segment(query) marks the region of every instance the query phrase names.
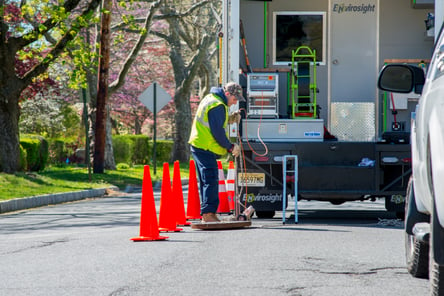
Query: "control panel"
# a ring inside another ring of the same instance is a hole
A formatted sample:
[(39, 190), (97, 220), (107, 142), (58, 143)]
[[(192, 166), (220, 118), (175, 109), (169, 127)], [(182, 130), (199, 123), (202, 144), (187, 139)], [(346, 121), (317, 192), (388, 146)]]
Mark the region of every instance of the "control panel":
[(247, 116), (250, 118), (278, 118), (278, 97), (279, 93), (278, 88), (278, 79), (279, 77), (277, 73), (247, 73)]

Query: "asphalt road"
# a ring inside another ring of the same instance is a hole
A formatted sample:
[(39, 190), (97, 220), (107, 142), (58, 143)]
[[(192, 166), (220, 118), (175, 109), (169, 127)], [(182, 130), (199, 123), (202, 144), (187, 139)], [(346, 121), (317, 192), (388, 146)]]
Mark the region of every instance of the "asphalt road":
[(270, 220), (253, 219), (252, 227), (239, 230), (209, 231), (193, 230), (186, 226), (182, 232), (161, 234), (169, 236), (169, 240), (152, 242), (132, 242), (130, 238), (139, 235), (140, 194), (130, 194), (125, 196), (94, 199), (28, 210), (0, 215), (0, 295), (58, 295), (224, 295), (244, 295), (343, 296), (347, 295), (408, 296), (428, 295), (428, 281), (413, 278), (406, 272), (404, 254), (404, 240), (401, 221), (384, 211), (383, 202), (355, 202), (337, 206), (316, 202), (299, 202), (299, 224), (282, 224), (280, 216)]

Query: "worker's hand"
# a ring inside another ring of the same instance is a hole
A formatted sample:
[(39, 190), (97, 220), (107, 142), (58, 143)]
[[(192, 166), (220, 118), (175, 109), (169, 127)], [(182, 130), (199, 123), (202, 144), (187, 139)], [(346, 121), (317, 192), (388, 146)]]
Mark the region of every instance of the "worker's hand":
[(239, 156), (241, 151), (239, 146), (238, 144), (234, 144), (232, 151), (232, 154), (234, 157), (238, 157)]
[(228, 122), (229, 124), (233, 124), (235, 123), (239, 124), (241, 119), (241, 116), (239, 111), (235, 112), (233, 112), (229, 117)]

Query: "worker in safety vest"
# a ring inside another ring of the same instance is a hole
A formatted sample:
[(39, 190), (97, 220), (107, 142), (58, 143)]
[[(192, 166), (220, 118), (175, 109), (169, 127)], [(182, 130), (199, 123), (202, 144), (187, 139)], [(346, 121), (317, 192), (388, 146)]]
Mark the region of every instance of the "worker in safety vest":
[(240, 113), (235, 113), (229, 116), (229, 107), (239, 101), (245, 101), (242, 95), (242, 88), (238, 83), (230, 82), (223, 87), (212, 87), (209, 93), (200, 103), (193, 121), (191, 133), (189, 141), (191, 151), (197, 167), (200, 185), (201, 201), (201, 212), (203, 222), (220, 222), (216, 214), (219, 202), (218, 183), (218, 170), (217, 159), (228, 153), (232, 153), (237, 158), (240, 153), (240, 147), (236, 144), (232, 144), (228, 138), (227, 125), (235, 122), (239, 124), (240, 120)]

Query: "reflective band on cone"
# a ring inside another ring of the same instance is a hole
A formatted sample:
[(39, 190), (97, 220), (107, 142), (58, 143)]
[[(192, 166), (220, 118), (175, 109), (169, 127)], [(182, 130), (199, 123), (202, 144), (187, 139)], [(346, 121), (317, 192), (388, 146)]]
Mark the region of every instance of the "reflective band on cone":
[(229, 204), (226, 187), (224, 173), (221, 161), (217, 161), (218, 167), (219, 187), (218, 186), (219, 192), (219, 205), (217, 211), (217, 213), (229, 213), (230, 211)]
[(229, 164), (229, 168), (228, 168), (226, 184), (227, 194), (229, 205), (230, 211), (234, 211), (235, 207), (235, 170), (233, 161), (230, 161)]

